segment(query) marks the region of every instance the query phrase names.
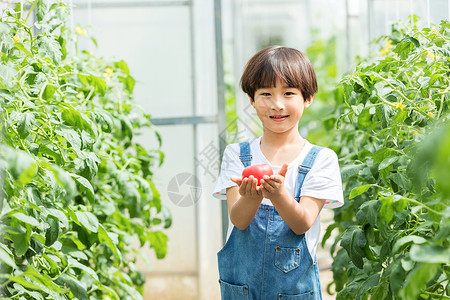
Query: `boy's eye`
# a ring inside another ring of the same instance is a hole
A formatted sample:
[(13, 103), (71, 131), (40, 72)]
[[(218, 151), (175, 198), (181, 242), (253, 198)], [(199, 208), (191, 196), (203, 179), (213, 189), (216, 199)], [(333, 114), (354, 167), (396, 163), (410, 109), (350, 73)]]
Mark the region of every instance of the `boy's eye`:
[(270, 96), (270, 93), (264, 92), (260, 94), (263, 96)]
[(286, 92), (285, 95), (289, 96), (294, 95), (296, 94), (293, 92)]

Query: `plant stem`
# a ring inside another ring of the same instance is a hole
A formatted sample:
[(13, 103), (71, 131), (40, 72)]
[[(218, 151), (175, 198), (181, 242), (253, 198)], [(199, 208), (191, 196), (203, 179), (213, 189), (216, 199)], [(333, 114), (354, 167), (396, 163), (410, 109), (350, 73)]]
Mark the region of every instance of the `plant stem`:
[(25, 20), (24, 19), (24, 24), (26, 24), (30, 16), (37, 4), (37, 2), (36, 0), (30, 9), (28, 14)]
[(419, 206), (421, 206), (432, 212), (442, 216), (443, 215), (442, 213), (437, 211), (422, 203), (416, 200), (412, 199), (411, 199), (404, 197), (404, 199)]

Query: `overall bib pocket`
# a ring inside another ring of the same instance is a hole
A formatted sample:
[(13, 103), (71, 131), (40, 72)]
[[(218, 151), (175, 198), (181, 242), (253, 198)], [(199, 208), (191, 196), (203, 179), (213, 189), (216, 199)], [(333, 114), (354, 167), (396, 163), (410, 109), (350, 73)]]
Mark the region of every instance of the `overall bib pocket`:
[(295, 269), (300, 266), (300, 255), (301, 249), (299, 248), (286, 248), (278, 246), (275, 249), (275, 266), (285, 273), (286, 273)]
[(312, 291), (308, 291), (310, 292), (301, 293), (303, 294), (291, 295), (279, 294), (278, 299), (285, 300), (302, 300), (315, 299), (314, 296), (314, 292)]
[(219, 280), (221, 292), (221, 299), (224, 300), (248, 300), (249, 298), (249, 293), (248, 286), (244, 285), (236, 285), (229, 283), (226, 282), (222, 280)]

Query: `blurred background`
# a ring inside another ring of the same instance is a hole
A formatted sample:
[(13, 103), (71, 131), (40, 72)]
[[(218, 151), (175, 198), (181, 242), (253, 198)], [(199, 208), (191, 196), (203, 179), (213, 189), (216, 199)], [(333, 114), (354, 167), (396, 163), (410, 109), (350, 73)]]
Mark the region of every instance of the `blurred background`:
[[(149, 115), (162, 137), (162, 150), (165, 154), (164, 165), (154, 173), (154, 181), (161, 195), (162, 200), (173, 214), (173, 225), (167, 232), (169, 238), (167, 256), (158, 261), (153, 252), (147, 249), (150, 262), (140, 262), (140, 266), (147, 279), (144, 299), (220, 299), (216, 254), (223, 244), (228, 221), (226, 204), (211, 197), (219, 171), (222, 153), (226, 144), (251, 139), (262, 134), (260, 125), (239, 85), (240, 76), (247, 61), (254, 53), (270, 45), (281, 45), (297, 48), (309, 56), (316, 70), (319, 82), (319, 92), (311, 109), (307, 111), (300, 127), (301, 134), (313, 142), (323, 133), (315, 123), (333, 102), (334, 87), (339, 79), (356, 65), (357, 57), (388, 47), (384, 42), (370, 43), (376, 38), (389, 34), (393, 23), (399, 20), (408, 21), (409, 16), (417, 15), (425, 22), (438, 24), (440, 20), (450, 18), (450, 0), (183, 0), (137, 1), (101, 0), (84, 1), (65, 1), (72, 6), (72, 26), (86, 29), (89, 36), (80, 42), (84, 49), (97, 55), (126, 61), (136, 81), (135, 98)], [(322, 287), (331, 281), (330, 269), (331, 261), (329, 250), (319, 246), (317, 256), (320, 264)], [(158, 143), (152, 133), (143, 131), (138, 139), (143, 145), (153, 149)], [(332, 220), (332, 211), (322, 211), (322, 229)], [(90, 40), (89, 35), (97, 39), (98, 47)], [(334, 298), (324, 292), (324, 300)], [(11, 1), (1, 1), (4, 5)]]

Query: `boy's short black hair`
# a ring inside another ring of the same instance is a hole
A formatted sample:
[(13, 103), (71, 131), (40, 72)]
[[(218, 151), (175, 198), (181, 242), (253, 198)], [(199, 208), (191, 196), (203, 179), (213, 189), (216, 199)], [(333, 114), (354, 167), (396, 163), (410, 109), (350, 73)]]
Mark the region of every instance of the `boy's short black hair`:
[(248, 62), (244, 70), (240, 83), (242, 90), (254, 100), (255, 93), (258, 89), (263, 88), (275, 87), (277, 79), (279, 79), (290, 87), (299, 88), (305, 101), (315, 94), (318, 90), (316, 76), (311, 63), (307, 56), (300, 51), (295, 49), (281, 46), (271, 46), (256, 53)]

